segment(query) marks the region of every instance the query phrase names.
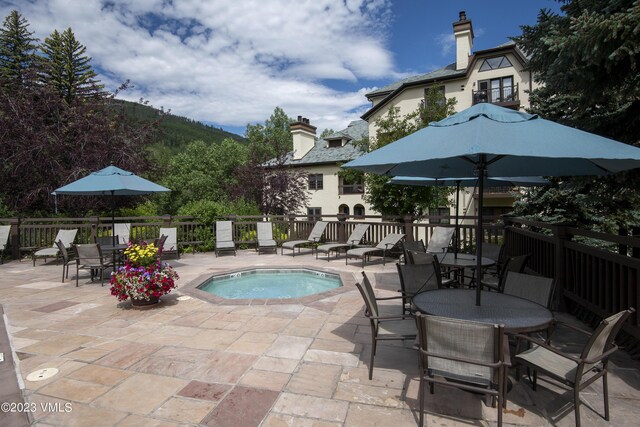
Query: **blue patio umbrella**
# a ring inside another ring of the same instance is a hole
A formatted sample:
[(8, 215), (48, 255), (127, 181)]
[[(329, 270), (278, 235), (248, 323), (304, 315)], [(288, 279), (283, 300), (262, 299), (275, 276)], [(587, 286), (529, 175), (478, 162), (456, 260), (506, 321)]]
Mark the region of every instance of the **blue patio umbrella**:
[[(454, 256), (457, 257), (459, 234), (459, 199), (460, 187), (463, 183), (466, 186), (473, 185), (477, 182), (477, 178), (432, 178), (401, 176), (397, 176), (389, 180), (390, 184), (414, 186), (456, 186), (455, 211), (455, 229)], [(513, 187), (517, 186), (526, 187), (543, 186), (548, 185), (552, 182), (541, 177), (497, 177), (485, 179), (484, 187), (502, 187), (509, 186)]]
[[(371, 173), (392, 176), (410, 176), (436, 178), (459, 177), (568, 176), (609, 174), (640, 167), (640, 149), (616, 141), (543, 119), (538, 116), (485, 103), (481, 103), (464, 110), (352, 161), (342, 166)], [(477, 279), (480, 284), (481, 265), (482, 217), (482, 200), (484, 192), (484, 178), (479, 181), (478, 216), (476, 237)], [(476, 303), (480, 305), (480, 289), (478, 285)]]
[[(112, 230), (114, 230), (115, 220), (115, 196), (126, 196), (141, 195), (172, 191), (167, 188), (140, 177), (131, 172), (119, 168), (112, 165), (101, 170), (97, 171), (55, 190), (52, 194), (57, 195), (81, 195), (92, 196), (111, 195), (112, 221)], [(115, 237), (112, 231), (113, 243), (115, 247)]]

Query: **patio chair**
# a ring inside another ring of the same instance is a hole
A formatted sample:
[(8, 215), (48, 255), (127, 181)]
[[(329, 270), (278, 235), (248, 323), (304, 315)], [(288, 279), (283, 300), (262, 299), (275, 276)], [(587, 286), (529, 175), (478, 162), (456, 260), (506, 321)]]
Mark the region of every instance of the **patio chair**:
[(588, 332), (567, 324), (565, 326), (590, 336), (579, 356), (571, 355), (551, 346), (546, 342), (523, 335), (515, 335), (517, 338), (536, 345), (514, 356), (516, 363), (524, 365), (533, 371), (532, 384), (533, 390), (536, 390), (538, 371), (557, 382), (573, 389), (573, 396), (576, 427), (580, 427), (580, 391), (587, 387), (600, 378), (603, 383), (604, 419), (609, 421), (608, 387), (607, 382), (608, 365), (609, 357), (619, 348), (613, 343), (614, 339), (628, 317), (636, 311), (632, 307), (602, 320), (593, 333)]
[(450, 245), (453, 235), (456, 229), (452, 227), (441, 227), (439, 226), (434, 228), (430, 239), (428, 242), (426, 250), (427, 252), (436, 253), (443, 253), (447, 251)]
[(525, 274), (507, 270), (503, 287), (503, 293), (522, 298), (535, 302), (545, 307), (549, 308), (554, 288), (555, 279), (545, 277)]
[(460, 285), (456, 279), (450, 277), (451, 271), (447, 272), (447, 274), (443, 273), (438, 257), (433, 254), (425, 252), (408, 251), (408, 265), (434, 264), (436, 270), (439, 276), (440, 283), (440, 287), (457, 287)]
[(117, 244), (123, 244), (128, 245), (130, 240), (130, 236), (131, 224), (129, 223), (114, 223), (113, 233), (118, 237)]
[(426, 252), (426, 248), (422, 240), (418, 240), (416, 241), (403, 241), (402, 243), (403, 255), (403, 259), (405, 264), (409, 263), (408, 260), (408, 251), (419, 252)]
[(273, 227), (271, 222), (257, 222), (257, 240), (256, 249), (259, 255), (263, 251), (273, 251), (277, 254), (277, 246), (276, 242), (273, 238)]
[(153, 245), (157, 248), (162, 248), (166, 242), (167, 236), (163, 234), (158, 238), (155, 238), (153, 242)]
[[(306, 240), (294, 240), (283, 242), (281, 248), (281, 256), (285, 248), (292, 250), (293, 253), (292, 256), (295, 256), (295, 252), (296, 246), (298, 249), (298, 253), (300, 253), (300, 247), (312, 244), (318, 244), (328, 224), (326, 221), (317, 221), (314, 226)], [(312, 245), (312, 254), (314, 250)]]
[(382, 257), (383, 265), (385, 265), (386, 256), (388, 251), (399, 243), (401, 239), (403, 239), (405, 235), (401, 233), (393, 233), (388, 235), (374, 247), (364, 247), (351, 249), (346, 252), (345, 264), (348, 264), (348, 258), (358, 258), (362, 259), (362, 266), (364, 267), (366, 260), (370, 258), (372, 255), (382, 253)]
[(179, 259), (179, 252), (177, 236), (177, 228), (173, 227), (174, 228), (159, 228), (159, 235), (161, 236), (165, 234), (166, 238), (161, 247), (162, 249), (162, 255), (163, 259), (166, 255), (175, 255), (175, 257)]
[(234, 256), (236, 256), (236, 245), (233, 239), (233, 226), (232, 221), (216, 221), (215, 226), (215, 234), (216, 238), (215, 245), (215, 252), (216, 258), (222, 252), (233, 252)]
[(60, 254), (63, 260), (62, 283), (64, 283), (65, 275), (68, 279), (69, 267), (71, 264), (76, 263), (75, 254), (67, 250), (63, 243), (59, 240), (55, 242), (60, 252)]
[[(503, 265), (499, 275), (495, 276), (491, 275), (487, 278), (483, 278), (481, 284), (482, 288), (499, 292), (503, 292), (504, 281), (508, 272), (513, 272), (522, 273), (530, 256), (527, 254), (524, 255), (514, 256), (507, 259)], [(471, 283), (475, 283), (475, 274)]]
[(392, 340), (415, 340), (416, 336), (416, 327), (415, 322), (412, 316), (403, 315), (399, 316), (381, 316), (379, 312), (378, 301), (397, 299), (403, 298), (401, 296), (377, 298), (369, 280), (363, 271), (363, 284), (356, 283), (356, 286), (360, 292), (365, 302), (365, 316), (369, 319), (371, 328), (371, 349), (369, 369), (369, 379), (371, 380), (372, 376), (377, 345), (377, 341)]
[(57, 234), (52, 247), (45, 248), (35, 251), (32, 256), (33, 266), (35, 266), (35, 262), (37, 257), (45, 257), (45, 262), (48, 257), (59, 257), (59, 250), (56, 243), (59, 239), (64, 245), (68, 249), (72, 248), (73, 242), (79, 229), (60, 229)]
[(435, 384), (458, 388), (474, 393), (481, 393), (491, 397), (491, 406), (497, 406), (497, 426), (502, 426), (502, 409), (505, 404), (506, 367), (509, 362), (504, 360), (508, 355), (508, 347), (505, 348), (504, 327), (500, 325), (473, 322), (456, 319), (418, 314), (415, 317), (418, 330), (420, 370), (421, 371), (418, 397), (420, 405), (419, 426), (424, 426), (424, 402), (425, 384), (429, 384), (430, 393), (433, 394)]
[(400, 281), (402, 300), (402, 313), (411, 312), (411, 300), (416, 294), (427, 291), (438, 289), (442, 287), (440, 274), (437, 270), (437, 264), (433, 260), (431, 264), (396, 264)]
[(4, 255), (4, 251), (6, 250), (8, 242), (10, 235), (11, 226), (9, 225), (3, 225), (1, 226), (0, 227), (0, 263), (3, 264)]
[(342, 250), (347, 250), (356, 246), (359, 245), (369, 228), (369, 224), (357, 224), (347, 239), (345, 243), (329, 243), (321, 245), (316, 248), (316, 260), (319, 252), (327, 253), (327, 261), (330, 261), (330, 255), (331, 251), (336, 252), (336, 258), (338, 257), (338, 253)]
[(79, 244), (75, 245), (76, 255), (76, 286), (79, 286), (79, 269), (91, 270), (91, 279), (93, 282), (96, 272), (100, 272), (101, 286), (104, 284), (104, 271), (108, 268), (112, 268), (113, 264), (109, 259), (104, 257), (99, 244), (96, 243), (92, 244)]
[(115, 236), (104, 236), (96, 237), (94, 242), (98, 244), (102, 247), (107, 246), (112, 247), (114, 242), (114, 240), (117, 245), (119, 241), (119, 236), (117, 235)]

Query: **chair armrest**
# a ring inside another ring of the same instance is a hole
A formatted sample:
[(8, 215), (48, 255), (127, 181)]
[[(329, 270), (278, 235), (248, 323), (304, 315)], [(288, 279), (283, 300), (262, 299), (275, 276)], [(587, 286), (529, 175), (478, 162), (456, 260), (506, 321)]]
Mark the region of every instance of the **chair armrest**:
[(399, 299), (403, 297), (401, 296), (394, 296), (392, 297), (378, 297), (374, 298), (378, 301), (383, 300), (388, 300)]
[(584, 362), (590, 364), (594, 364), (599, 362), (603, 359), (607, 358), (608, 357), (616, 351), (618, 350), (618, 346), (617, 345), (613, 345), (613, 347), (607, 351), (593, 358), (585, 359), (584, 358)]
[(591, 336), (593, 333), (592, 331), (588, 331), (578, 327), (565, 322), (555, 320), (553, 323), (554, 330), (557, 325), (561, 325), (575, 331), (580, 332), (587, 336)]
[(518, 339), (530, 342), (546, 349), (547, 350), (552, 352), (567, 359), (571, 360), (577, 364), (578, 364), (584, 361), (579, 358), (573, 356), (559, 350), (538, 339), (526, 335), (518, 334), (508, 334), (508, 335)]
[(414, 319), (414, 317), (409, 315), (402, 315), (400, 316), (371, 316), (368, 318), (381, 321), (390, 320), (405, 320)]

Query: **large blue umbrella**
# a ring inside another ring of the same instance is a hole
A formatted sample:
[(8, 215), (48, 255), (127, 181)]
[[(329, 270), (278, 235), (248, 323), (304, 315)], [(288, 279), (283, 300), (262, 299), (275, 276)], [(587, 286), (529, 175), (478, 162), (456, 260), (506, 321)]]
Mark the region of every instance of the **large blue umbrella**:
[[(396, 176), (389, 180), (390, 184), (414, 186), (456, 186), (455, 211), (455, 229), (454, 252), (455, 257), (457, 257), (459, 234), (459, 197), (461, 184), (471, 184), (475, 185), (477, 178), (432, 178), (401, 176)], [(552, 182), (541, 177), (497, 177), (485, 179), (484, 187), (502, 187), (509, 186), (513, 187), (517, 186), (526, 187), (543, 186), (548, 185)]]
[[(558, 176), (601, 175), (640, 167), (640, 149), (606, 138), (543, 119), (538, 116), (508, 109), (485, 103), (480, 103), (453, 115), (350, 162), (342, 166), (376, 174), (394, 176), (411, 176), (437, 178), (460, 177)], [(482, 200), (484, 192), (484, 179), (479, 181), (478, 215), (476, 239), (477, 277), (479, 284), (481, 271), (482, 211)], [(478, 286), (476, 302), (480, 306), (480, 286)]]
[[(57, 195), (61, 194), (72, 195), (91, 195), (96, 196), (107, 195), (111, 195), (112, 219), (112, 230), (114, 230), (115, 220), (115, 196), (125, 195), (123, 196), (141, 195), (172, 191), (167, 188), (140, 177), (131, 172), (119, 168), (112, 165), (101, 170), (97, 171), (55, 190), (52, 194)], [(115, 247), (115, 236), (112, 236), (114, 240)]]

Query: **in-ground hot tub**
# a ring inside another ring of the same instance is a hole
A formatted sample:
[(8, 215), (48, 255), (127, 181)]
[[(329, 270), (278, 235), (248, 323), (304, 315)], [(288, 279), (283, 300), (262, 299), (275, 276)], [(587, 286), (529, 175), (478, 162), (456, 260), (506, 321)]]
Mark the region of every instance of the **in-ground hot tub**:
[(322, 293), (339, 288), (343, 285), (339, 274), (328, 273), (308, 268), (256, 268), (247, 270), (212, 276), (197, 287), (200, 290), (225, 299), (284, 299), (299, 298)]

